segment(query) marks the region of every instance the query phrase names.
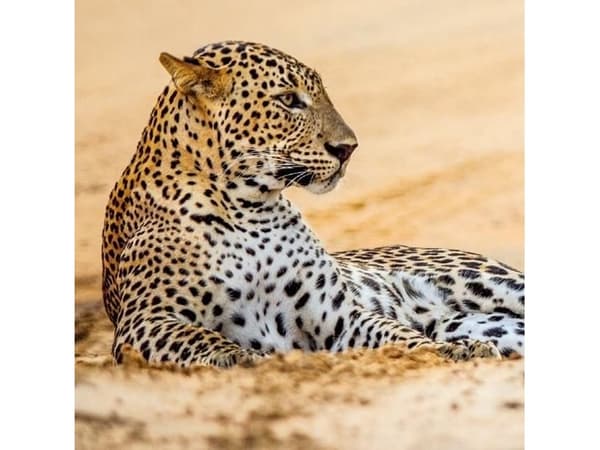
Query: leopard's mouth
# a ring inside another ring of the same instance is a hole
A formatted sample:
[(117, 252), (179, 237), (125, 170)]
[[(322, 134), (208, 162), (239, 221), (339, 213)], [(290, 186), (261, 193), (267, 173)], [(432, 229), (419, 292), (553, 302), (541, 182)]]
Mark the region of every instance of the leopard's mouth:
[(288, 163), (282, 167), (278, 167), (275, 172), (274, 177), (285, 182), (285, 187), (295, 186), (302, 187), (311, 192), (318, 194), (328, 192), (335, 188), (339, 181), (345, 174), (349, 161), (347, 160), (337, 166), (335, 170), (325, 176), (320, 176), (319, 172), (312, 169), (306, 165), (296, 162)]
[(282, 168), (278, 168), (275, 175), (276, 178), (286, 180), (291, 185), (296, 184), (300, 186), (305, 187), (314, 181), (315, 177), (314, 173), (305, 166), (300, 164), (293, 164)]

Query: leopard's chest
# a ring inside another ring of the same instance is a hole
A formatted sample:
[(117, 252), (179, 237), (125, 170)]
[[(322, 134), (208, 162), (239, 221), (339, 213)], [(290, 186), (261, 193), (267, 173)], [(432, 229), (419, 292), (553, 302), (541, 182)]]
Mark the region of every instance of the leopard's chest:
[(213, 253), (208, 263), (210, 267), (208, 281), (215, 302), (219, 303), (221, 312), (218, 317), (209, 317), (208, 327), (219, 331), (227, 337), (245, 346), (265, 350), (288, 350), (294, 348), (314, 348), (312, 332), (321, 319), (321, 306), (326, 296), (323, 280), (330, 277), (329, 272), (333, 270), (330, 258), (310, 233), (303, 233), (300, 228), (287, 227), (264, 232), (252, 230), (244, 234), (237, 233), (223, 236), (221, 244)]

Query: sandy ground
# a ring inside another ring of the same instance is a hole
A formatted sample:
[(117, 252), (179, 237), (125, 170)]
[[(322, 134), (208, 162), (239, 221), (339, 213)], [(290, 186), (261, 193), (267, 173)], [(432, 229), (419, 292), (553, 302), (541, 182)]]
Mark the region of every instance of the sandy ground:
[(360, 145), (338, 190), (319, 198), (298, 190), (289, 193), (331, 251), (396, 243), (413, 245), (454, 247), (480, 252), (523, 268), (523, 2), (454, 0), (353, 2), (349, 1), (255, 2), (141, 1), (87, 0), (76, 3), (76, 353), (76, 448), (306, 448), (503, 449), (523, 447), (523, 360), (450, 364), (430, 354), (404, 355), (398, 347), (339, 356), (290, 354), (255, 367), (220, 371), (209, 369), (186, 373), (141, 367), (134, 354), (125, 367), (114, 368), (107, 360), (112, 329), (100, 307), (100, 238), (104, 207), (109, 191), (130, 158), (152, 106), (168, 77), (156, 59), (161, 50), (184, 56), (203, 44), (226, 39), (242, 39), (268, 43), (293, 55), (319, 71), (338, 110), (356, 132)]

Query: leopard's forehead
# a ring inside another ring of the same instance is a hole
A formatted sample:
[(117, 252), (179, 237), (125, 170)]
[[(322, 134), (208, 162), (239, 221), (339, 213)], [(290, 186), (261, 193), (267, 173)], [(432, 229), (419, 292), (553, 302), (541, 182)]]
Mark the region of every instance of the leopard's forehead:
[(318, 73), (295, 58), (281, 51), (263, 44), (240, 41), (226, 41), (207, 45), (198, 49), (193, 53), (193, 58), (213, 68), (229, 68), (234, 75), (246, 77), (248, 74), (251, 79), (265, 81), (272, 87), (287, 88), (291, 89), (302, 87), (309, 92), (318, 92), (322, 90), (322, 82)]

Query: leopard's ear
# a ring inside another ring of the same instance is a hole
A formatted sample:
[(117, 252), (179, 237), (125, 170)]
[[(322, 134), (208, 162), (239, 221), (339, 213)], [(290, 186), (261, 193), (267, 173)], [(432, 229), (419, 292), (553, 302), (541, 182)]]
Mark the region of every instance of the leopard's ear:
[(186, 95), (195, 94), (212, 99), (228, 95), (231, 89), (231, 75), (226, 72), (226, 69), (216, 69), (204, 66), (199, 62), (192, 58), (185, 58), (182, 60), (163, 51), (160, 55), (159, 60), (171, 76), (176, 87), (180, 92)]

